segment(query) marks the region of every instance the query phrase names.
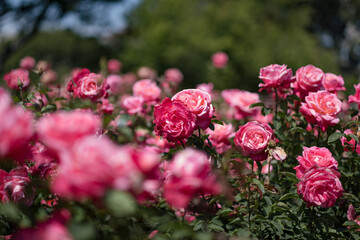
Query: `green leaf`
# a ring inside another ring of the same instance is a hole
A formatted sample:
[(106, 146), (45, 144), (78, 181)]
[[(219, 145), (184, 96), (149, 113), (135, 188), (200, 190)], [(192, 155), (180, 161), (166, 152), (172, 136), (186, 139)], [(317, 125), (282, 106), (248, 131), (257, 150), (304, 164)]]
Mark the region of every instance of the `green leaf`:
[(214, 123), (218, 124), (223, 125), (223, 122), (217, 119), (212, 119), (211, 122)]
[(343, 133), (339, 132), (336, 132), (334, 133), (328, 137), (328, 144), (335, 142), (337, 140), (343, 136)]
[(299, 198), (298, 195), (299, 194), (293, 193), (288, 193), (284, 195), (278, 200), (282, 201), (294, 198)]
[(265, 107), (264, 103), (260, 102), (252, 104), (249, 106), (249, 109), (257, 107)]
[(136, 211), (136, 206), (137, 208), (135, 201), (131, 195), (125, 192), (115, 191), (110, 191), (107, 195), (105, 199), (106, 204), (111, 214), (118, 217), (130, 216), (134, 214)]
[(257, 179), (256, 178), (252, 178), (252, 183), (256, 184), (258, 186), (262, 193), (266, 192), (265, 191), (263, 184)]
[(215, 128), (213, 123), (210, 123), (209, 127), (213, 132)]
[(57, 109), (56, 105), (51, 104), (49, 105), (44, 106), (41, 110), (41, 113), (45, 113), (55, 111)]

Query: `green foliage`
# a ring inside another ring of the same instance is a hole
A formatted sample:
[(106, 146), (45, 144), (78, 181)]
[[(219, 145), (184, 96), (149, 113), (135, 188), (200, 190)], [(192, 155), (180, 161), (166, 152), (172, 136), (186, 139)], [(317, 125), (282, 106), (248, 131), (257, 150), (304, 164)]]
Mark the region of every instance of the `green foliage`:
[[(177, 67), (184, 72), (186, 86), (202, 82), (212, 81), (217, 89), (230, 88), (244, 88), (248, 90), (257, 90), (259, 69), (273, 63), (285, 63), (295, 70), (304, 65), (311, 63), (327, 72), (338, 72), (334, 53), (321, 47), (315, 37), (305, 30), (310, 22), (310, 7), (302, 1), (285, 1), (281, 0), (271, 1), (256, 0), (252, 1), (240, 0), (220, 1), (212, 0), (205, 1), (148, 0), (141, 3), (129, 16), (129, 34), (123, 36), (123, 50), (119, 56), (123, 61), (126, 67), (134, 69), (140, 65), (147, 65), (156, 69), (161, 73), (168, 67)], [(211, 55), (217, 51), (225, 51), (229, 56), (229, 66), (225, 69), (214, 69), (210, 62)]]

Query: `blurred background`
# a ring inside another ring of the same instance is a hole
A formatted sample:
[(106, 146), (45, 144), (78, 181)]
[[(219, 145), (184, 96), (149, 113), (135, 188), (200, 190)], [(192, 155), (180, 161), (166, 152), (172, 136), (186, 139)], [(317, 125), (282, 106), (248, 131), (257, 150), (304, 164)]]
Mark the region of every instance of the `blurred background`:
[[(238, 88), (257, 92), (259, 69), (270, 64), (285, 64), (292, 68), (294, 73), (301, 66), (312, 64), (324, 71), (342, 75), (347, 88), (353, 90), (352, 84), (359, 82), (360, 66), (360, 0), (189, 0), (124, 0), (120, 1), (108, 0), (1, 0), (0, 5), (0, 69), (1, 77), (10, 70), (18, 67), (20, 59), (28, 55), (32, 56), (37, 60), (47, 60), (62, 79), (75, 67), (85, 67), (95, 72), (99, 71), (100, 59), (119, 59), (123, 64), (122, 72), (137, 71), (140, 66), (153, 67), (160, 76), (168, 68), (178, 67), (184, 74), (183, 87), (194, 87), (199, 83), (212, 81), (217, 89)], [(225, 69), (214, 69), (211, 64), (211, 55), (218, 51), (224, 51), (229, 57), (229, 63)]]

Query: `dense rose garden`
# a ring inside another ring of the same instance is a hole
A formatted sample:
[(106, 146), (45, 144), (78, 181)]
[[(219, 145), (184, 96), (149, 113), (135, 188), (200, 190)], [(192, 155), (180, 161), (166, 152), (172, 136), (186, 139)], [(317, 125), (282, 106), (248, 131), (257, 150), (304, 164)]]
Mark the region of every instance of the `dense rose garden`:
[[(136, 73), (121, 73), (121, 62), (113, 59), (103, 63), (101, 73), (95, 73), (88, 69), (74, 69), (65, 80), (58, 81), (57, 74), (48, 63), (29, 57), (22, 58), (19, 67), (2, 76), (8, 88), (0, 88), (0, 232), (3, 239), (81, 239), (320, 239), (360, 239), (360, 170), (360, 122), (359, 118), (360, 96), (360, 84), (355, 87), (354, 95), (346, 96), (343, 77), (327, 73), (312, 65), (301, 67), (294, 72), (285, 65), (272, 64), (259, 70), (259, 94), (238, 89), (214, 90), (212, 83), (203, 83), (192, 89), (178, 89), (184, 77), (179, 69), (172, 68), (159, 75), (151, 68), (143, 67)], [(213, 68), (220, 76), (228, 61), (228, 56), (220, 51), (212, 56)]]

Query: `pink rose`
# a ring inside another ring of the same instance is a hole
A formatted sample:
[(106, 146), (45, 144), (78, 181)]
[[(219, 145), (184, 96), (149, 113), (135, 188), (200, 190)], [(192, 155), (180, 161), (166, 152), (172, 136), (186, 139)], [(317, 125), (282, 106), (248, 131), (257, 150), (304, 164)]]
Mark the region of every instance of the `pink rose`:
[(331, 93), (335, 93), (339, 91), (343, 91), (347, 89), (344, 86), (344, 81), (342, 77), (340, 75), (338, 76), (334, 74), (330, 73), (326, 73), (324, 78), (323, 79), (322, 83), (324, 87), (327, 91)]
[(54, 71), (50, 69), (48, 70), (46, 70), (41, 76), (40, 81), (43, 83), (47, 86), (51, 85), (51, 84), (55, 83), (58, 77), (57, 73)]
[(303, 146), (304, 152), (303, 150), (302, 156), (298, 156), (297, 159), (300, 165), (299, 165), (294, 168), (296, 171), (296, 176), (300, 179), (302, 178), (305, 173), (305, 172), (314, 167), (326, 168), (330, 168), (337, 169), (338, 165), (337, 161), (333, 158), (331, 152), (326, 148), (321, 148), (314, 146), (313, 146), (309, 148)]
[(31, 240), (73, 240), (73, 238), (68, 230), (66, 225), (70, 217), (70, 211), (62, 209), (54, 214), (50, 219), (48, 219), (44, 222), (39, 223), (35, 228), (30, 228), (20, 229), (20, 231), (14, 234), (12, 240), (24, 240), (22, 239)]
[(59, 111), (42, 117), (38, 122), (37, 127), (37, 131), (39, 139), (42, 142), (49, 148), (56, 151), (60, 151), (68, 149), (77, 141), (82, 138), (86, 136), (93, 136), (100, 130), (102, 125), (101, 120), (99, 117), (89, 112), (78, 111), (68, 112), (63, 112)]
[(181, 71), (179, 69), (175, 68), (170, 68), (166, 70), (164, 74), (165, 79), (163, 79), (167, 82), (172, 83), (175, 85), (176, 85), (180, 84), (183, 80), (183, 75)]
[(234, 109), (234, 117), (236, 120), (240, 120), (247, 117), (256, 115), (257, 111), (258, 113), (258, 108), (249, 108), (252, 104), (260, 102), (260, 99), (258, 94), (236, 89), (229, 89), (227, 90), (223, 90), (221, 94), (221, 95), (225, 101), (230, 107)]
[(123, 107), (126, 111), (128, 114), (132, 115), (139, 114), (143, 114), (145, 111), (144, 106), (145, 102), (142, 96), (125, 96), (121, 98), (121, 107)]
[(337, 115), (341, 110), (342, 104), (335, 94), (330, 93), (325, 90), (312, 93), (305, 97), (305, 103), (301, 103), (300, 111), (309, 123), (317, 124), (324, 132), (328, 126), (334, 126), (340, 121)]
[(161, 92), (161, 91), (159, 87), (157, 86), (155, 82), (149, 79), (145, 79), (137, 81), (135, 84), (134, 84), (132, 89), (135, 96), (142, 96), (146, 103), (151, 104), (157, 103), (160, 98)]
[(26, 187), (30, 184), (31, 181), (28, 175), (26, 168), (22, 167), (19, 167), (12, 170), (8, 173), (0, 168), (0, 200), (4, 203), (10, 200), (14, 201), (16, 203), (20, 202), (28, 206), (32, 204), (33, 198), (34, 196), (33, 191), (27, 191)]
[(220, 188), (214, 176), (210, 174), (211, 168), (209, 158), (205, 153), (192, 149), (186, 149), (177, 153), (168, 167), (166, 172), (167, 177), (164, 184), (164, 196), (166, 201), (172, 206), (178, 208), (186, 208), (196, 193), (212, 193), (217, 194), (220, 192)]
[(197, 89), (186, 89), (184, 90), (179, 92), (172, 97), (172, 100), (178, 100), (184, 103), (192, 113), (196, 115), (197, 119), (196, 121), (196, 125), (200, 127), (204, 130), (209, 126), (211, 122), (211, 118), (213, 117), (214, 113), (214, 109), (211, 103), (211, 98), (209, 94), (201, 90)]
[(214, 124), (214, 131), (210, 130), (211, 129), (206, 129), (206, 134), (209, 134), (209, 140), (210, 140), (213, 147), (215, 147), (216, 151), (220, 154), (224, 153), (226, 151), (231, 148), (231, 144), (229, 139), (235, 136), (234, 129), (234, 128), (231, 123), (227, 124), (223, 124), (223, 125), (218, 124)]
[(34, 58), (30, 56), (25, 56), (27, 57), (22, 58), (20, 62), (20, 67), (24, 69), (29, 70), (33, 69), (35, 65), (35, 61), (36, 62)]
[(106, 81), (109, 86), (109, 93), (113, 95), (115, 95), (121, 93), (123, 86), (123, 79), (118, 75), (109, 75), (106, 79)]
[(260, 73), (259, 78), (265, 82), (259, 84), (260, 90), (258, 91), (262, 91), (263, 89), (280, 88), (278, 87), (285, 88), (289, 88), (291, 83), (295, 81), (295, 79), (292, 75), (292, 70), (287, 68), (287, 67), (288, 66), (284, 65), (273, 64), (266, 67), (260, 69)]
[(296, 72), (296, 81), (294, 87), (296, 91), (300, 93), (301, 97), (302, 98), (306, 96), (310, 92), (316, 92), (322, 89), (323, 89), (322, 83), (324, 78), (325, 78), (325, 75), (321, 69), (317, 68), (312, 65), (308, 65), (298, 69)]
[(302, 177), (300, 181), (297, 185), (297, 190), (299, 195), (302, 195), (303, 200), (307, 203), (307, 206), (320, 206), (324, 208), (328, 208), (334, 206), (337, 199), (341, 197), (344, 191), (341, 183), (339, 179), (340, 173), (333, 169), (327, 168), (320, 168), (314, 167), (306, 172)]
[(349, 99), (348, 103), (357, 103), (360, 109), (360, 82), (358, 85), (354, 85), (355, 91), (356, 91), (354, 95), (350, 95), (348, 99)]
[(112, 74), (116, 74), (120, 72), (122, 65), (123, 64), (119, 61), (115, 59), (110, 59), (107, 63), (107, 68), (109, 73)]
[(110, 164), (109, 159), (115, 156), (117, 150), (115, 145), (109, 140), (105, 138), (85, 137), (69, 146), (68, 151), (62, 153), (57, 175), (54, 176), (54, 180), (51, 185), (51, 190), (60, 197), (66, 198), (67, 199), (82, 200), (86, 198), (98, 198), (103, 196), (107, 188), (112, 185), (113, 179), (114, 169)]
[[(349, 151), (348, 147), (345, 146), (345, 143), (349, 145), (350, 145), (351, 151), (354, 151), (355, 147), (355, 139), (351, 138), (350, 142), (349, 140), (348, 142), (345, 137), (341, 137), (342, 146), (344, 147), (344, 151)], [(344, 132), (344, 134), (348, 134), (346, 135), (352, 134), (356, 134), (350, 129), (346, 129)], [(356, 148), (356, 151), (359, 155), (360, 153), (360, 145), (358, 144)]]
[(217, 68), (225, 68), (227, 64), (228, 60), (228, 55), (226, 53), (222, 52), (216, 52), (216, 53), (212, 55), (212, 62), (214, 67)]
[(149, 67), (144, 66), (140, 68), (139, 68), (137, 72), (137, 74), (140, 80), (141, 79), (155, 79), (157, 75), (156, 71), (153, 69)]
[(31, 113), (27, 111), (23, 110), (23, 108), (19, 106), (11, 106), (11, 99), (7, 92), (1, 88), (0, 89), (0, 153), (0, 157), (10, 157), (16, 160), (21, 163), (27, 155), (27, 151), (29, 150), (28, 145), (34, 133), (33, 122), (33, 118)]
[(182, 139), (190, 137), (194, 130), (196, 125), (195, 122), (197, 117), (180, 101), (176, 100), (172, 101), (170, 98), (166, 98), (159, 104), (155, 105), (154, 110), (154, 117), (155, 131), (156, 135), (165, 137), (169, 141), (174, 142), (181, 141)]
[(255, 121), (251, 121), (240, 127), (238, 131), (235, 133), (234, 144), (241, 148), (242, 153), (246, 156), (250, 156), (254, 161), (261, 161), (266, 159), (268, 154), (265, 150), (267, 149), (268, 142), (274, 138), (273, 134), (273, 130), (271, 128), (268, 124), (262, 124)]
[(114, 107), (112, 103), (107, 99), (102, 99), (98, 102), (97, 107), (97, 112), (101, 114), (112, 114), (114, 110)]
[(15, 69), (4, 75), (4, 77), (3, 77), (9, 88), (10, 87), (12, 89), (18, 89), (16, 90), (22, 89), (26, 89), (30, 84), (29, 72), (27, 70), (19, 68), (20, 69)]
[(73, 92), (75, 97), (78, 97), (84, 99), (90, 99), (93, 101), (103, 97), (106, 97), (106, 91), (109, 87), (105, 80), (102, 76), (98, 74), (92, 73), (87, 69), (83, 69), (78, 73), (76, 75), (73, 79), (73, 80), (69, 82), (68, 86), (68, 90), (69, 92)]
[(198, 84), (196, 87), (196, 89), (198, 89), (204, 91), (208, 93), (213, 100), (214, 93), (213, 92), (214, 84), (212, 83), (200, 83), (202, 84)]

